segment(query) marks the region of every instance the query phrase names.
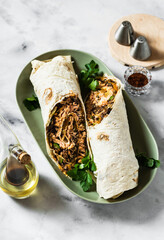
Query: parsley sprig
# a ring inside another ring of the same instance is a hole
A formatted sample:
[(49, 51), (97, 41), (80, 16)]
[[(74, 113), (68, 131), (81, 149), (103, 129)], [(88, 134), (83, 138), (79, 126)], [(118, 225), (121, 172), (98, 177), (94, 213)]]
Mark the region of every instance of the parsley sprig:
[(160, 160), (157, 160), (153, 158), (149, 158), (143, 153), (139, 153), (141, 154), (137, 154), (136, 157), (138, 161), (140, 166), (151, 168), (156, 168), (160, 167)]
[(91, 172), (96, 171), (96, 166), (93, 160), (93, 158), (90, 158), (89, 153), (87, 152), (85, 157), (82, 159), (82, 163), (75, 164), (74, 168), (66, 173), (75, 181), (80, 181), (80, 185), (85, 192), (89, 190), (92, 185), (93, 181), (92, 180), (92, 176)]
[(26, 108), (30, 111), (32, 111), (38, 108), (40, 108), (39, 102), (37, 97), (33, 95), (31, 95), (33, 96), (25, 99), (24, 99), (23, 103)]
[(93, 61), (95, 60), (91, 60), (91, 62), (85, 65), (86, 69), (86, 70), (82, 69), (79, 75), (80, 84), (86, 88), (88, 88), (94, 91), (97, 90), (98, 84), (98, 80), (96, 80), (97, 75), (98, 76), (102, 76), (103, 74), (103, 72), (99, 72), (99, 66), (98, 64)]

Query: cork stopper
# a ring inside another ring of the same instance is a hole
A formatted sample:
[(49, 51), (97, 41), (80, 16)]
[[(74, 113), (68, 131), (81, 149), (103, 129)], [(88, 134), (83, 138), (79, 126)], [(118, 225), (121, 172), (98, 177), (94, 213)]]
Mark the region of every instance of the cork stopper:
[(29, 164), (31, 160), (31, 156), (26, 152), (24, 151), (18, 155), (18, 160), (19, 160), (21, 164)]
[(31, 160), (31, 156), (19, 145), (15, 145), (17, 146), (11, 146), (9, 149), (10, 151), (15, 157), (18, 161), (19, 163), (24, 164), (29, 164)]

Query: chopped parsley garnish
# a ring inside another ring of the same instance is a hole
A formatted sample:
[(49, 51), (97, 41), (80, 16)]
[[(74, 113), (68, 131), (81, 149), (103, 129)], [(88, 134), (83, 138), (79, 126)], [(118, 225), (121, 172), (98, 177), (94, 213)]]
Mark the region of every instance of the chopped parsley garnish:
[(59, 149), (60, 149), (60, 147), (58, 143), (53, 143), (54, 148)]
[(143, 153), (139, 153), (141, 154), (137, 154), (136, 157), (138, 161), (140, 166), (151, 168), (156, 168), (160, 167), (160, 160), (157, 160), (153, 158), (149, 158)]
[(81, 83), (82, 88), (88, 88), (94, 91), (97, 90), (98, 84), (98, 80), (95, 78), (98, 76), (102, 76), (103, 74), (103, 72), (99, 72), (99, 65), (92, 60), (91, 62), (85, 65), (86, 69), (86, 70), (82, 69), (79, 75), (80, 85)]
[(59, 157), (59, 160), (60, 164), (63, 163), (63, 158), (61, 157)]
[(113, 100), (114, 98), (114, 96), (111, 96), (109, 99), (109, 101)]
[(83, 191), (88, 191), (92, 185), (93, 181), (92, 180), (92, 176), (90, 172), (96, 171), (96, 166), (93, 160), (93, 158), (90, 158), (89, 153), (87, 152), (85, 157), (82, 159), (82, 163), (75, 164), (74, 168), (66, 173), (75, 181), (80, 181), (80, 186), (82, 187)]
[(37, 97), (33, 95), (31, 95), (33, 96), (25, 99), (24, 99), (23, 103), (26, 108), (30, 111), (32, 111), (38, 108), (40, 108), (39, 102)]

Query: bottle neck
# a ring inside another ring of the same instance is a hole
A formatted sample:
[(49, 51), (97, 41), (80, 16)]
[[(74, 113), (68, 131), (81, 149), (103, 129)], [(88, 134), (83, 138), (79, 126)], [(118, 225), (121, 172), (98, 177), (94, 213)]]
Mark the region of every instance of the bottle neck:
[(10, 154), (14, 155), (14, 156), (17, 160), (19, 164), (26, 164), (30, 163), (31, 159), (30, 155), (25, 151), (23, 149), (19, 144), (15, 145), (10, 145), (9, 150)]

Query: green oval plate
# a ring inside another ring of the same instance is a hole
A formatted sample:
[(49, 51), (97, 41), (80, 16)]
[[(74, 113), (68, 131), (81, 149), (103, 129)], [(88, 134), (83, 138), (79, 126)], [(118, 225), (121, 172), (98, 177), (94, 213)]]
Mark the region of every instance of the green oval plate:
[[(34, 93), (33, 87), (29, 79), (31, 71), (31, 64), (29, 63), (23, 70), (19, 77), (16, 88), (16, 94), (17, 102), (25, 120), (30, 130), (45, 156), (53, 168), (56, 173), (63, 183), (71, 192), (84, 199), (93, 202), (98, 203), (111, 204), (115, 203), (122, 202), (135, 196), (142, 192), (150, 183), (154, 177), (156, 173), (156, 169), (148, 169), (144, 168), (139, 170), (139, 184), (135, 189), (124, 192), (119, 198), (115, 199), (106, 200), (100, 197), (95, 190), (95, 185), (90, 192), (84, 192), (80, 186), (79, 182), (72, 181), (68, 178), (59, 170), (55, 164), (49, 157), (47, 153), (46, 148), (44, 134), (44, 130), (42, 118), (40, 109), (30, 112), (24, 107), (23, 102), (24, 99), (30, 96)], [(158, 159), (158, 150), (157, 145), (153, 136), (145, 122), (138, 112), (130, 99), (124, 91), (124, 97), (126, 105), (131, 134), (134, 150), (140, 152), (145, 152), (149, 156)], [(104, 72), (112, 75), (111, 71), (108, 68), (103, 62), (96, 57), (88, 53), (76, 50), (55, 50), (57, 51), (48, 52), (37, 57), (38, 60), (43, 60), (50, 59), (58, 55), (71, 55), (74, 62), (74, 69), (77, 74), (84, 68), (85, 64), (90, 62), (92, 59), (99, 64), (100, 70)]]

